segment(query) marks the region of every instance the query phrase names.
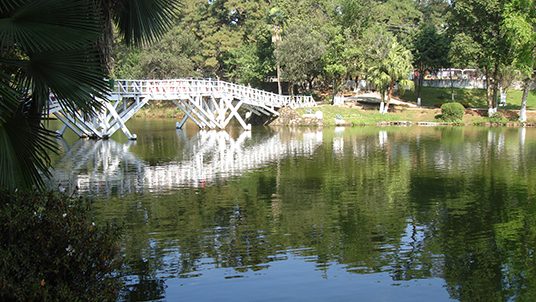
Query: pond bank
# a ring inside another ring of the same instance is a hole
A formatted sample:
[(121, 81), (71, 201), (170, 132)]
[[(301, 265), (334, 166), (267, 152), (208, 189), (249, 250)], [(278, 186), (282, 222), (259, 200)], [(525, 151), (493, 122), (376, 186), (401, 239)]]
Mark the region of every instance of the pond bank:
[[(270, 125), (279, 126), (393, 126), (452, 126), (496, 126), (517, 127), (524, 126), (517, 121), (518, 117), (518, 110), (499, 109), (499, 116), (491, 118), (486, 116), (486, 110), (476, 109), (466, 109), (464, 117), (461, 123), (447, 123), (435, 118), (442, 111), (438, 108), (394, 106), (388, 114), (380, 114), (375, 106), (361, 106), (349, 103), (341, 106), (321, 105), (314, 108), (304, 108), (295, 110), (288, 108), (280, 108), (280, 117), (274, 120)], [(166, 102), (160, 102), (143, 108), (136, 114), (135, 118), (148, 119), (155, 119), (172, 118), (180, 120), (185, 114), (174, 106), (170, 105)], [(524, 127), (536, 127), (536, 111), (528, 111), (528, 120)], [(321, 112), (320, 116), (317, 112)]]
[[(533, 111), (527, 112), (528, 120), (524, 125), (517, 121), (519, 113), (515, 110), (499, 110), (498, 116), (490, 118), (486, 116), (485, 110), (473, 109), (466, 109), (463, 119), (460, 123), (452, 123), (444, 122), (435, 118), (441, 113), (441, 109), (435, 108), (412, 108), (394, 106), (388, 114), (380, 114), (376, 108), (347, 105), (340, 106), (322, 105), (312, 109), (298, 109), (295, 114), (291, 113), (289, 114), (296, 118), (289, 121), (288, 111), (284, 111), (281, 117), (274, 122), (278, 125), (302, 125), (307, 126), (313, 124), (318, 121), (318, 126), (387, 126), (391, 125), (402, 126), (408, 126), (412, 125), (423, 126), (447, 126), (451, 125), (460, 126), (496, 126), (519, 127), (523, 126), (536, 127), (536, 112)], [(323, 117), (320, 121), (313, 116), (316, 111), (321, 111)]]

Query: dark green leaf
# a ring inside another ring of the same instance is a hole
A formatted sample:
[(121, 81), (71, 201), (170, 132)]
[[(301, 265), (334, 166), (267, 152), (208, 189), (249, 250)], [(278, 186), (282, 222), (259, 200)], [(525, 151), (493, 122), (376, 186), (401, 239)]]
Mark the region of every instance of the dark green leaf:
[(18, 47), (24, 50), (33, 52), (80, 48), (95, 40), (101, 32), (97, 11), (92, 1), (82, 0), (47, 0), (45, 1), (32, 1), (18, 7), (7, 15), (0, 19), (0, 49)]
[(150, 42), (157, 38), (161, 37), (174, 22), (179, 5), (179, 1), (175, 0), (140, 0), (136, 1), (124, 0), (119, 0), (114, 10), (115, 14), (114, 18), (122, 35), (124, 35), (126, 44), (140, 44)]
[(50, 165), (50, 160), (48, 152), (56, 152), (57, 148), (54, 140), (55, 136), (53, 132), (45, 129), (37, 120), (28, 117), (28, 113), (24, 112), (24, 107), (22, 106), (7, 123), (0, 123), (0, 172), (0, 187), (12, 190), (18, 188), (30, 188), (35, 185), (42, 188), (44, 185), (43, 176), (49, 177), (50, 173), (48, 169)]

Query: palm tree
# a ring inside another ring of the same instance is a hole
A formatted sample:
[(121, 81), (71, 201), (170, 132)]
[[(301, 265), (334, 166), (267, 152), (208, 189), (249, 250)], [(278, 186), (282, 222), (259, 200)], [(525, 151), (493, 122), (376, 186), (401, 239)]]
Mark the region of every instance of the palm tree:
[(386, 69), (390, 79), (388, 94), (387, 103), (385, 107), (385, 112), (387, 112), (393, 94), (395, 82), (396, 84), (397, 82), (399, 90), (408, 89), (413, 89), (414, 82), (409, 80), (409, 75), (412, 73), (413, 69), (412, 63), (413, 59), (411, 52), (399, 43), (395, 41), (391, 46), (386, 63)]
[(93, 115), (101, 107), (96, 98), (106, 98), (110, 89), (108, 80), (111, 58), (112, 25), (116, 24), (119, 32), (130, 45), (149, 42), (162, 35), (173, 22), (178, 6), (177, 0), (8, 0), (0, 2), (0, 187), (11, 190), (19, 188), (44, 187), (43, 176), (49, 176), (50, 159), (48, 153), (55, 150), (54, 133), (45, 129), (42, 123), (47, 114), (49, 95), (54, 94), (61, 107), (79, 111), (82, 115)]
[(387, 92), (387, 101), (381, 113), (387, 113), (393, 93), (395, 84), (398, 84), (399, 89), (413, 89), (413, 82), (408, 78), (413, 69), (411, 52), (392, 38), (387, 46), (389, 50), (386, 52), (384, 57), (372, 63), (368, 76), (372, 83), (380, 90), (382, 106), (385, 101), (385, 95)]
[[(269, 22), (272, 26), (272, 42), (274, 45), (274, 54), (278, 50), (282, 40), (281, 36), (283, 28), (285, 21), (285, 17), (282, 11), (279, 8), (275, 7), (270, 10), (268, 18)], [(281, 79), (281, 69), (280, 62), (279, 58), (276, 58), (276, 69), (278, 88), (278, 94), (282, 94)]]

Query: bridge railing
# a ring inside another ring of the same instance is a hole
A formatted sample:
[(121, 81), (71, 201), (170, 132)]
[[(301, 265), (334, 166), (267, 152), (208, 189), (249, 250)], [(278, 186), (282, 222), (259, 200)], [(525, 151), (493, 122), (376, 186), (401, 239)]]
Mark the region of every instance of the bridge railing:
[(314, 100), (311, 96), (286, 96), (273, 93), (250, 87), (222, 81), (210, 79), (187, 79), (155, 80), (116, 80), (112, 94), (123, 96), (150, 95), (154, 97), (171, 98), (175, 96), (179, 97), (184, 97), (193, 95), (198, 96), (217, 96), (228, 95), (253, 105), (257, 104), (272, 107), (278, 107), (289, 106), (293, 108), (315, 106), (316, 104)]
[(61, 106), (57, 99), (56, 99), (55, 95), (51, 94), (49, 97), (48, 104), (48, 114), (52, 114), (58, 111), (62, 110)]

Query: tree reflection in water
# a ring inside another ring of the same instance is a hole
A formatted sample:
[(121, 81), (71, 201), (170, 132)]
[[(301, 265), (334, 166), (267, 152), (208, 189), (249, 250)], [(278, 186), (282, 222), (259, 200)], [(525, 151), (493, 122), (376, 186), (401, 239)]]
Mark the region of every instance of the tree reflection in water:
[[(289, 261), (290, 254), (316, 264), (320, 277), (329, 278), (329, 267), (336, 265), (353, 274), (388, 273), (393, 282), (439, 278), (445, 281), (450, 298), (466, 301), (481, 301), (536, 298), (534, 251), (536, 243), (536, 132), (531, 129), (411, 128), (349, 128), (322, 132), (290, 131), (253, 133), (232, 138), (225, 132), (201, 132), (193, 136), (174, 137), (182, 143), (180, 159), (151, 166), (145, 154), (137, 154), (125, 146), (110, 141), (87, 144), (87, 151), (80, 151), (88, 160), (77, 169), (69, 168), (69, 162), (80, 165), (81, 160), (72, 153), (56, 167), (63, 181), (82, 184), (82, 190), (103, 197), (97, 204), (100, 219), (114, 218), (124, 221), (128, 230), (124, 245), (127, 266), (122, 273), (131, 283), (124, 296), (129, 300), (153, 299), (165, 296), (165, 286), (179, 286), (177, 280), (192, 278), (202, 281), (205, 275), (214, 270), (231, 269), (230, 278), (247, 277), (260, 271), (269, 271), (273, 263)], [(90, 153), (94, 149), (105, 158), (98, 160)]]

